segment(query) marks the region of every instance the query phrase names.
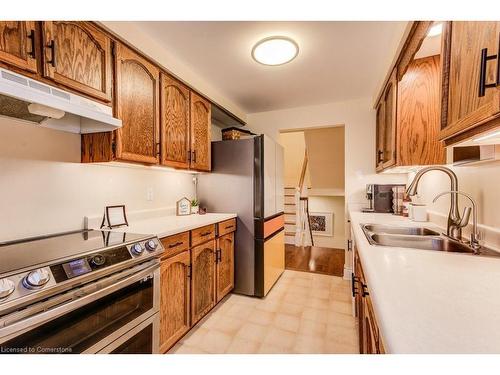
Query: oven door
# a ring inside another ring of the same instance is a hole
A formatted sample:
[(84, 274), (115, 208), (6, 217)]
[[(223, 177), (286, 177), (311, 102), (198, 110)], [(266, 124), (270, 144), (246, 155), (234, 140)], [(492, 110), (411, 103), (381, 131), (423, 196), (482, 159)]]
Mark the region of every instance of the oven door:
[[(131, 337), (130, 332), (158, 314), (159, 308), (159, 265), (156, 260), (129, 269), (78, 289), (36, 304), (18, 312), (0, 318), (0, 353), (98, 353), (122, 337)], [(153, 332), (150, 336), (151, 340), (146, 347), (136, 351), (141, 352), (146, 350), (150, 353), (158, 352), (158, 342), (154, 330), (159, 329), (152, 324)], [(135, 346), (130, 345), (128, 351), (137, 348), (137, 342)], [(143, 344), (145, 335), (139, 335)]]

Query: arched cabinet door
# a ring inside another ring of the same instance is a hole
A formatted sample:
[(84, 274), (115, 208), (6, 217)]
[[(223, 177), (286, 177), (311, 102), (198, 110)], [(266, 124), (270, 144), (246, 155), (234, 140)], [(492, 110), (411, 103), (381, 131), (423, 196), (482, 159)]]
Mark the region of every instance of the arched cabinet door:
[(217, 287), (217, 303), (228, 294), (234, 288), (234, 232), (223, 235), (217, 239), (217, 281), (216, 283)]
[(188, 88), (184, 85), (166, 74), (161, 74), (161, 135), (162, 141), (161, 164), (171, 166), (177, 168), (189, 168), (190, 136), (190, 93)]
[(36, 73), (38, 71), (37, 60), (38, 58), (36, 48), (37, 33), (34, 21), (0, 21), (0, 61), (24, 70)]
[(193, 325), (197, 322), (207, 313), (212, 309), (215, 304), (216, 293), (215, 292), (215, 239), (191, 249), (192, 272), (191, 285), (191, 324)]
[(44, 21), (42, 29), (43, 41), (43, 75), (58, 83), (82, 93), (107, 102), (111, 102), (112, 80), (112, 67), (111, 38), (88, 22), (68, 21)]
[(116, 48), (116, 114), (122, 121), (122, 127), (116, 131), (116, 158), (141, 163), (158, 164), (160, 151), (159, 116), (159, 69), (144, 58), (125, 46), (117, 43)]
[(160, 352), (162, 353), (168, 350), (172, 346), (189, 330), (190, 326), (190, 254), (188, 250), (175, 256), (162, 260), (160, 268), (161, 275), (160, 298)]
[(200, 96), (193, 92), (191, 92), (191, 101), (190, 105), (191, 109), (190, 113), (191, 119), (191, 161), (190, 165), (191, 169), (203, 171), (211, 171), (211, 104)]

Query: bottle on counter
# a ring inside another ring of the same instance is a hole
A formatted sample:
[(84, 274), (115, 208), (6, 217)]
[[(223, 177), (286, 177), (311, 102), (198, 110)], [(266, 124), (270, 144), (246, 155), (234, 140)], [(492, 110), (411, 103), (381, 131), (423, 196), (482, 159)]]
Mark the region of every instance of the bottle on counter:
[(403, 198), (402, 209), (402, 216), (405, 217), (409, 217), (410, 203), (412, 202), (411, 199), (408, 194), (405, 194)]

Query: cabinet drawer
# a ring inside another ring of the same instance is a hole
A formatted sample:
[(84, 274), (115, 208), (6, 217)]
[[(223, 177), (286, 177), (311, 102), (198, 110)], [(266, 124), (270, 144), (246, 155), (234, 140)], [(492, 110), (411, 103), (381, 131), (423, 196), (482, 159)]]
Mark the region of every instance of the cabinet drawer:
[(234, 218), (218, 223), (218, 235), (221, 236), (228, 233), (233, 232), (236, 230), (236, 218)]
[(161, 241), (165, 249), (163, 257), (169, 257), (180, 253), (189, 249), (189, 232), (182, 233), (163, 238), (162, 237)]
[(207, 241), (215, 238), (215, 224), (211, 224), (213, 225), (209, 225), (195, 229), (191, 231), (191, 246), (193, 247), (199, 244), (201, 244)]

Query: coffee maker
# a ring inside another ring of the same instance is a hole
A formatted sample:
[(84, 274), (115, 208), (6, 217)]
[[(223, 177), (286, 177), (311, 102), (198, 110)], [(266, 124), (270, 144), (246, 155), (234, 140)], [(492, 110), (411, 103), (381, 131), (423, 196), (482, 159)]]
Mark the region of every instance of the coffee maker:
[(393, 213), (393, 193), (392, 188), (396, 186), (406, 186), (403, 184), (366, 184), (366, 197), (368, 201), (368, 207), (362, 209), (363, 212), (386, 213)]

